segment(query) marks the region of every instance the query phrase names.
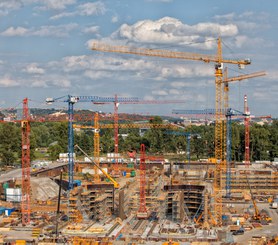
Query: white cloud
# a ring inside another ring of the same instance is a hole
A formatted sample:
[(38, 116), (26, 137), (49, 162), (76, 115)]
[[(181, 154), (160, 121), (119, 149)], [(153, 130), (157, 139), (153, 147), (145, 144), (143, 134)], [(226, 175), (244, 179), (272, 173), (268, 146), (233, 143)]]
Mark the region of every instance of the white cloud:
[(165, 66), (161, 71), (161, 76), (164, 78), (177, 78), (196, 77), (194, 76), (203, 77), (208, 77), (212, 75), (213, 73), (213, 68), (212, 70), (210, 66), (199, 65), (197, 64), (194, 65), (190, 64), (191, 65), (188, 64), (184, 65), (177, 65)]
[(75, 16), (75, 13), (71, 12), (66, 12), (62, 13), (55, 15), (51, 17), (50, 16), (50, 20), (55, 20), (66, 17), (70, 17)]
[(183, 91), (176, 89), (170, 89), (169, 92), (169, 94), (174, 95), (178, 95), (183, 94)]
[(4, 16), (8, 14), (11, 10), (15, 10), (18, 9), (23, 6), (23, 4), (21, 0), (1, 0), (0, 3), (0, 16)]
[[(88, 57), (84, 55), (82, 56), (68, 56), (63, 58), (62, 63), (64, 70), (68, 72), (69, 71), (83, 70), (88, 68), (89, 67), (91, 63), (88, 58)], [(53, 66), (59, 66), (59, 64), (54, 63)]]
[(86, 72), (85, 70), (84, 76), (89, 78), (93, 80), (95, 80), (105, 78), (113, 77), (113, 74), (111, 72), (99, 71), (95, 71), (87, 70)]
[(270, 71), (269, 70), (266, 78), (268, 78), (268, 79), (277, 81), (278, 79), (278, 71), (274, 70)]
[(22, 1), (20, 0), (1, 0), (0, 4), (0, 8), (5, 8), (14, 9), (18, 8), (22, 6)]
[(42, 37), (47, 36), (66, 37), (69, 35), (67, 34), (78, 27), (79, 26), (75, 23), (69, 23), (69, 24), (53, 26), (41, 26), (40, 28), (34, 29), (35, 28), (28, 29), (21, 27), (10, 27), (0, 34), (3, 36), (40, 36)]
[(39, 28), (39, 29), (32, 32), (31, 35), (38, 36), (49, 36), (64, 37), (68, 36), (68, 33), (73, 30), (77, 28), (79, 26), (75, 23), (69, 23), (69, 24), (53, 26), (43, 26)]
[(93, 34), (97, 34), (99, 31), (100, 27), (98, 26), (91, 26), (93, 27), (88, 27), (83, 30), (84, 33)]
[(173, 2), (173, 0), (145, 0), (148, 2), (163, 2), (168, 3), (169, 2)]
[(23, 27), (9, 27), (9, 28), (2, 32), (1, 35), (4, 36), (9, 36), (7, 37), (16, 36), (23, 36), (28, 33), (28, 29), (27, 29)]
[(198, 64), (190, 64), (190, 62), (185, 63), (169, 64), (156, 61), (132, 58), (127, 56), (119, 57), (113, 57), (105, 55), (97, 56), (84, 55), (82, 56), (72, 56), (64, 57), (61, 62), (54, 62), (48, 64), (50, 68), (57, 69), (58, 66), (59, 69), (68, 74), (76, 74), (76, 72), (82, 76), (88, 77), (95, 80), (105, 78), (112, 78), (117, 77), (118, 80), (125, 80), (132, 77), (132, 79), (138, 81), (146, 78), (151, 79), (155, 82), (162, 82), (168, 79), (173, 79), (177, 80), (187, 78), (191, 78), (196, 76), (205, 78), (209, 77), (213, 77), (214, 70), (212, 65)]
[(32, 64), (28, 64), (27, 67), (23, 70), (27, 73), (32, 74), (44, 74), (45, 72), (46, 71), (42, 68), (39, 68), (37, 64), (35, 63), (30, 63)]
[(211, 49), (215, 47), (215, 42), (209, 42), (209, 40), (216, 38), (220, 33), (222, 37), (233, 36), (238, 35), (238, 29), (236, 25), (232, 24), (220, 25), (222, 24), (206, 22), (208, 23), (199, 23), (195, 25), (190, 25), (182, 23), (180, 20), (173, 18), (169, 17), (165, 17), (156, 21), (148, 20), (139, 21), (132, 25), (124, 24), (110, 37), (113, 39), (117, 39), (135, 42), (150, 43), (167, 44), (186, 45), (190, 44), (196, 47), (204, 49)]
[(71, 83), (68, 79), (62, 78), (58, 80), (55, 80), (51, 83), (54, 85), (58, 87), (65, 88), (69, 88), (71, 87)]
[[(97, 57), (82, 55), (84, 56), (72, 56), (64, 57), (62, 61), (62, 67), (66, 72), (91, 69), (94, 70), (100, 70), (123, 71), (127, 71), (148, 70), (152, 71), (156, 70), (156, 64), (147, 61), (134, 59), (117, 58), (106, 56), (107, 57), (102, 56), (101, 58)], [(53, 65), (57, 66), (56, 64)]]
[(45, 88), (49, 86), (47, 84), (46, 81), (40, 80), (39, 80), (35, 80), (31, 82), (31, 87)]
[(212, 18), (219, 22), (224, 24), (228, 24), (232, 23), (236, 25), (241, 33), (243, 33), (246, 35), (251, 32), (257, 32), (261, 30), (259, 29), (266, 29), (271, 27), (271, 25), (269, 22), (269, 14), (264, 12), (257, 12), (247, 11), (240, 14), (230, 13), (223, 15), (217, 15)]
[(19, 83), (16, 81), (10, 78), (10, 76), (6, 75), (2, 78), (0, 78), (0, 87), (12, 87), (19, 86)]
[(83, 16), (102, 15), (106, 12), (106, 8), (103, 2), (98, 1), (96, 2), (92, 2), (94, 3), (89, 2), (82, 4), (78, 5), (75, 11), (70, 12), (66, 12), (55, 15), (50, 18), (52, 20), (56, 20), (64, 17)]
[(79, 15), (87, 16), (94, 15), (101, 15), (105, 13), (106, 9), (104, 3), (103, 3), (99, 1), (92, 3), (90, 2), (80, 5), (77, 7), (77, 11)]
[(154, 90), (151, 92), (153, 95), (157, 95), (164, 96), (168, 95), (168, 92), (164, 90)]
[(222, 15), (216, 15), (212, 18), (218, 21), (221, 20), (233, 20), (235, 16), (235, 13), (233, 12), (231, 13), (230, 13)]
[(114, 15), (111, 20), (112, 23), (117, 23), (119, 20), (118, 16), (116, 15)]
[(271, 43), (264, 43), (266, 42), (262, 39), (264, 38), (257, 37), (251, 38), (245, 35), (239, 35), (235, 37), (232, 42), (230, 42), (229, 46), (234, 46), (238, 48), (255, 48), (259, 46), (263, 46), (265, 47), (271, 45)]
[(37, 3), (41, 5), (40, 10), (48, 10), (52, 9), (57, 10), (61, 10), (65, 9), (68, 5), (72, 5), (76, 3), (76, 0), (24, 0), (30, 3)]

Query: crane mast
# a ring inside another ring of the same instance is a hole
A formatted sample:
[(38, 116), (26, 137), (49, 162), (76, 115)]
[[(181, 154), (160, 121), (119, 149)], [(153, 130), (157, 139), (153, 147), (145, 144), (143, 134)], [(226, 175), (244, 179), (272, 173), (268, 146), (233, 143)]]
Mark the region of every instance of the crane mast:
[(249, 167), (250, 163), (250, 147), (249, 149), (250, 143), (250, 135), (249, 131), (250, 119), (250, 112), (248, 106), (247, 99), (247, 95), (245, 95), (244, 98), (244, 111), (245, 115), (246, 115), (244, 120), (245, 128), (245, 166), (248, 167)]
[(99, 165), (100, 161), (99, 156), (100, 158), (100, 153), (99, 155), (100, 149), (100, 139), (99, 130), (100, 132), (99, 125), (99, 114), (97, 111), (94, 116), (94, 157), (96, 165), (95, 164), (94, 167), (94, 173), (95, 171), (94, 180), (97, 182), (99, 182), (99, 176), (97, 172), (98, 172), (98, 170), (96, 166), (97, 165)]
[[(95, 104), (102, 103), (113, 103), (115, 99), (116, 98), (110, 97), (88, 96), (77, 96), (67, 95), (69, 96), (64, 96), (59, 98), (53, 99), (55, 98), (47, 98), (46, 101), (47, 104), (50, 104), (54, 102), (64, 102), (68, 103), (68, 174), (69, 184), (68, 189), (70, 190), (74, 189), (73, 188), (74, 160), (74, 135), (73, 131), (74, 113), (74, 105), (75, 103), (84, 102), (97, 103)], [(118, 101), (121, 102), (138, 101), (138, 98), (128, 98), (122, 97), (124, 98), (118, 98)]]
[(140, 201), (139, 208), (137, 214), (137, 218), (141, 219), (145, 219), (148, 218), (148, 213), (146, 205), (146, 196), (145, 192), (146, 184), (146, 164), (145, 149), (145, 145), (143, 144), (141, 144), (140, 149)]
[(166, 50), (159, 50), (140, 48), (131, 47), (123, 46), (116, 46), (105, 44), (98, 42), (92, 42), (91, 49), (96, 51), (118, 53), (146, 56), (179, 59), (200, 61), (208, 63), (211, 62), (215, 62), (215, 86), (216, 84), (215, 105), (216, 112), (215, 119), (215, 157), (217, 160), (214, 183), (215, 199), (214, 213), (216, 220), (218, 226), (222, 226), (222, 204), (221, 181), (221, 169), (225, 166), (223, 146), (223, 122), (225, 118), (221, 112), (223, 108), (223, 98), (222, 87), (223, 75), (222, 71), (223, 67), (223, 63), (233, 64), (238, 65), (242, 67), (251, 64), (250, 59), (239, 60), (223, 59), (222, 55), (222, 51), (221, 38), (218, 38), (217, 47), (217, 54), (213, 55), (201, 54), (185, 52), (177, 52)]
[(30, 166), (31, 168), (30, 161), (30, 120), (28, 104), (28, 98), (23, 99), (23, 117), (21, 122), (22, 140), (22, 198), (21, 202), (22, 224), (26, 225), (30, 223), (30, 216), (31, 212), (30, 207), (31, 192), (30, 171)]
[(114, 108), (114, 152), (115, 156), (114, 158), (115, 160), (114, 167), (115, 165), (114, 169), (115, 175), (118, 176), (120, 175), (119, 171), (118, 160), (118, 142), (118, 105), (119, 107), (118, 99), (117, 95), (115, 95)]

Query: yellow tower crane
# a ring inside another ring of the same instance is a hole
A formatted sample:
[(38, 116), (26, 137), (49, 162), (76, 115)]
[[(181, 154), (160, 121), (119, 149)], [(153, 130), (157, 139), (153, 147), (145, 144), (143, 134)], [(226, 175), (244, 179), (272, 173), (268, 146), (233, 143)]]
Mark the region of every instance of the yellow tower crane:
[(99, 125), (99, 113), (97, 112), (95, 112), (94, 119), (94, 159), (96, 164), (94, 166), (94, 173), (95, 171), (94, 177), (94, 181), (96, 182), (100, 182), (100, 179), (98, 173), (98, 169), (97, 165), (98, 167), (100, 162), (99, 156), (100, 157), (99, 151), (100, 153), (99, 142), (100, 142), (99, 137), (99, 130), (100, 132)]
[(222, 208), (221, 177), (221, 170), (224, 166), (223, 137), (223, 123), (224, 119), (223, 114), (223, 92), (222, 88), (223, 82), (223, 74), (222, 72), (224, 63), (238, 65), (241, 69), (246, 65), (252, 64), (251, 63), (250, 59), (237, 60), (229, 59), (223, 59), (222, 55), (222, 51), (221, 38), (218, 38), (217, 45), (217, 54), (215, 55), (200, 54), (187, 52), (177, 52), (166, 50), (147, 49), (143, 48), (138, 48), (123, 46), (117, 46), (105, 44), (99, 42), (95, 42), (91, 44), (91, 49), (96, 51), (107, 52), (130, 54), (145, 56), (179, 59), (200, 61), (208, 63), (211, 62), (215, 62), (215, 86), (216, 84), (215, 103), (215, 157), (217, 161), (214, 180), (214, 188), (215, 204), (214, 213), (216, 221), (218, 226), (222, 226)]

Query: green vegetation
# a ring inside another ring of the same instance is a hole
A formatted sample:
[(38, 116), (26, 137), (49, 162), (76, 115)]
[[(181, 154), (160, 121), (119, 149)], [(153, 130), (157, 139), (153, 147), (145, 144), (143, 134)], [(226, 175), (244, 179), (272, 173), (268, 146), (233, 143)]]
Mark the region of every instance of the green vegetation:
[[(141, 136), (138, 129), (120, 129), (119, 134), (119, 152), (135, 151), (140, 152), (140, 144), (144, 143), (149, 154), (173, 154), (181, 160), (185, 160), (187, 155), (176, 155), (178, 151), (186, 152), (186, 145), (187, 143), (186, 136), (173, 135), (169, 134), (167, 129), (150, 128)], [(30, 137), (31, 147), (31, 160), (41, 157), (46, 157), (50, 160), (56, 160), (60, 152), (67, 153), (68, 136), (67, 131), (68, 123), (49, 122), (47, 123), (31, 123), (31, 133)], [(272, 124), (263, 126), (256, 124), (252, 124), (250, 128), (250, 155), (251, 160), (272, 160), (278, 156), (278, 120), (274, 120)], [(21, 131), (19, 123), (6, 123), (0, 125), (0, 165), (9, 165), (20, 164), (21, 150)], [(191, 159), (196, 159), (214, 157), (214, 126), (209, 126), (192, 126), (185, 131), (195, 134), (198, 134), (202, 137), (191, 137)], [(241, 162), (244, 158), (244, 126), (233, 121), (232, 128), (232, 160)], [(91, 155), (93, 155), (94, 141), (94, 134), (92, 130), (82, 130), (75, 133), (75, 143)], [(100, 154), (105, 154), (114, 151), (114, 131), (111, 129), (104, 129), (100, 131)], [(150, 120), (150, 123), (162, 123), (161, 117), (155, 117)], [(47, 154), (34, 151), (38, 148), (47, 148)], [(121, 134), (126, 134), (124, 138)]]

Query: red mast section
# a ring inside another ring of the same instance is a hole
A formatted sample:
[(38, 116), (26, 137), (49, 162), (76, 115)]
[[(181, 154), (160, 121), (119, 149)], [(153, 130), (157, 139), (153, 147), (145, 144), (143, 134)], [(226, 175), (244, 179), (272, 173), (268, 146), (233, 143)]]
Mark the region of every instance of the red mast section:
[(146, 164), (145, 159), (146, 161), (145, 152), (145, 145), (143, 144), (141, 144), (140, 153), (140, 204), (139, 209), (137, 213), (137, 218), (144, 219), (148, 218), (148, 214), (146, 206), (145, 185), (146, 187)]
[(249, 130), (250, 120), (250, 113), (247, 102), (247, 95), (245, 95), (244, 98), (244, 110), (245, 118), (244, 122), (245, 126), (245, 166), (248, 167), (249, 167), (250, 163), (250, 134)]
[(30, 223), (30, 212), (31, 214), (30, 205), (30, 194), (31, 190), (30, 179), (30, 129), (30, 121), (28, 105), (28, 98), (23, 99), (23, 114), (21, 123), (22, 139), (22, 194), (21, 203), (22, 221), (22, 225), (26, 225)]
[(115, 156), (114, 158), (115, 162), (114, 165), (114, 169), (115, 175), (119, 175), (118, 157), (118, 133), (119, 129), (118, 122), (118, 105), (119, 107), (118, 99), (117, 95), (115, 95), (114, 110), (114, 152)]

